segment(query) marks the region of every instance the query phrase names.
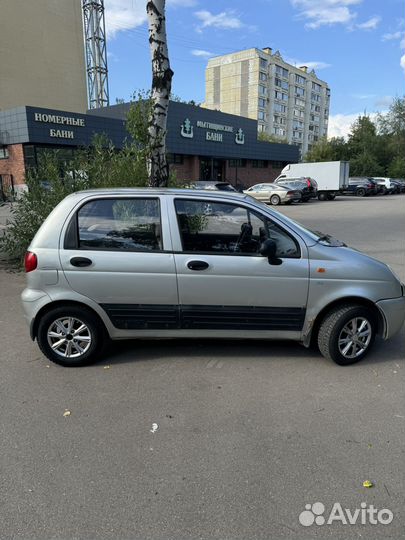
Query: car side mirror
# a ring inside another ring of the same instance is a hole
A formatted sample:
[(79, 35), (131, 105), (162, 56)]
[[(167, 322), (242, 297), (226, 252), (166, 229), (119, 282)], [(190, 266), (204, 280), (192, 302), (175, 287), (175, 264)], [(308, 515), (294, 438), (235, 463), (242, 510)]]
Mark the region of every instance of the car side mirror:
[(268, 258), (269, 264), (274, 265), (282, 265), (282, 260), (276, 256), (277, 246), (276, 242), (272, 239), (265, 239), (262, 243), (259, 249), (259, 253), (263, 256)]

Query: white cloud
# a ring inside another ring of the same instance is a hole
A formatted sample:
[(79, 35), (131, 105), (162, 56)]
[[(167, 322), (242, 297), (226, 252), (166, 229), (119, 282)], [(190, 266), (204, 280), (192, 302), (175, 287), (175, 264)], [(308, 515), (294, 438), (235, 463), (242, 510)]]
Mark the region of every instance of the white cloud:
[(382, 18), (378, 16), (374, 16), (369, 19), (363, 23), (357, 24), (356, 27), (363, 30), (372, 30), (376, 29)]
[(401, 31), (396, 31), (398, 32), (388, 33), (384, 34), (382, 37), (382, 41), (396, 40), (401, 38), (402, 34)]
[[(365, 113), (360, 113), (346, 114), (337, 114), (329, 116), (328, 133), (328, 138), (335, 137), (342, 137), (347, 138), (348, 135), (351, 129), (352, 124), (356, 121), (359, 116), (363, 116)], [(367, 113), (371, 120), (375, 119), (377, 113)]]
[(193, 49), (191, 52), (192, 55), (197, 57), (208, 58), (215, 56), (214, 54), (208, 51), (199, 49)]
[(357, 13), (351, 10), (349, 7), (360, 4), (363, 0), (290, 0), (293, 6), (297, 8), (299, 11), (300, 16), (308, 21), (306, 25), (309, 28), (316, 29), (325, 25), (332, 25), (337, 24), (350, 25), (356, 17)]
[(244, 25), (241, 21), (235, 14), (232, 10), (223, 11), (215, 15), (210, 12), (206, 10), (196, 11), (195, 15), (201, 22), (199, 29), (208, 27), (212, 27), (224, 29), (235, 29), (243, 27)]
[[(130, 30), (140, 26), (146, 22), (146, 0), (105, 0), (105, 15), (106, 33), (109, 38), (114, 38), (117, 33), (121, 31)], [(191, 7), (196, 5), (196, 0), (167, 0), (168, 7)]]
[(303, 61), (283, 55), (286, 62), (293, 65), (298, 66), (298, 67), (305, 66), (310, 70), (314, 69), (315, 70), (320, 70), (325, 69), (331, 67), (331, 64), (321, 61)]
[(401, 68), (405, 71), (405, 54), (403, 55), (402, 56), (400, 60), (400, 64)]
[(105, 0), (105, 20), (107, 37), (112, 38), (120, 31), (133, 29), (141, 25), (146, 22), (146, 5), (144, 0)]

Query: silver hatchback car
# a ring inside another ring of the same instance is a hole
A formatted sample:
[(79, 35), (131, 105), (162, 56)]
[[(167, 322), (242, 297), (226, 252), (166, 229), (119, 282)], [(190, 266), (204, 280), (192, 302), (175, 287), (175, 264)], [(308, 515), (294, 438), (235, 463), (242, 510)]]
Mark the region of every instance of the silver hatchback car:
[(348, 247), (330, 236), (311, 231), (247, 195), (232, 193), (166, 189), (117, 189), (79, 192), (64, 199), (47, 218), (33, 240), (26, 255), (27, 288), (22, 292), (22, 300), (32, 339), (36, 339), (42, 352), (51, 360), (65, 366), (79, 366), (97, 360), (106, 339), (150, 338), (248, 338), (297, 340), (307, 346), (315, 341), (323, 355), (342, 365), (354, 363), (367, 355), (377, 333), (386, 340), (399, 331), (405, 318), (405, 289), (387, 265)]

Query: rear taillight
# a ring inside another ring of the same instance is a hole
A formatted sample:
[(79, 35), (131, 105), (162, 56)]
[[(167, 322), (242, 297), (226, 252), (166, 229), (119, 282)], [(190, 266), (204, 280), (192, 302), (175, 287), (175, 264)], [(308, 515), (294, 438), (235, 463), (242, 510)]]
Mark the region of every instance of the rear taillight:
[(311, 187), (311, 183), (309, 179), (307, 179), (306, 182), (307, 182), (307, 186), (310, 187)]
[(289, 191), (288, 190), (287, 195), (294, 195), (295, 192), (293, 191)]
[(24, 262), (25, 270), (27, 273), (32, 271), (36, 269), (37, 267), (37, 257), (35, 253), (28, 251), (27, 251), (25, 255)]

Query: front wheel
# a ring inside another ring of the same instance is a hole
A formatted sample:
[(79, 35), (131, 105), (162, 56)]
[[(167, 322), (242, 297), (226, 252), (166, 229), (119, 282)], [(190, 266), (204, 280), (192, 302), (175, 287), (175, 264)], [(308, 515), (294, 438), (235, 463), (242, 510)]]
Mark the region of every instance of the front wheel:
[(270, 203), (273, 205), (279, 205), (281, 201), (280, 197), (278, 195), (274, 195), (270, 197)]
[(356, 196), (360, 197), (364, 197), (366, 194), (366, 190), (362, 188), (360, 188), (356, 190)]
[(95, 362), (102, 348), (104, 340), (104, 330), (102, 324), (93, 312), (85, 308), (70, 306), (62, 306), (53, 309), (46, 313), (39, 321), (37, 340), (42, 353), (50, 360), (58, 364), (68, 367), (82, 366)]
[(339, 365), (349, 365), (357, 362), (363, 359), (369, 351), (374, 341), (376, 332), (377, 324), (376, 319), (372, 311), (366, 307), (353, 305), (350, 304), (337, 307), (328, 313), (321, 324), (318, 334), (318, 346), (320, 351), (323, 356), (332, 360)]

